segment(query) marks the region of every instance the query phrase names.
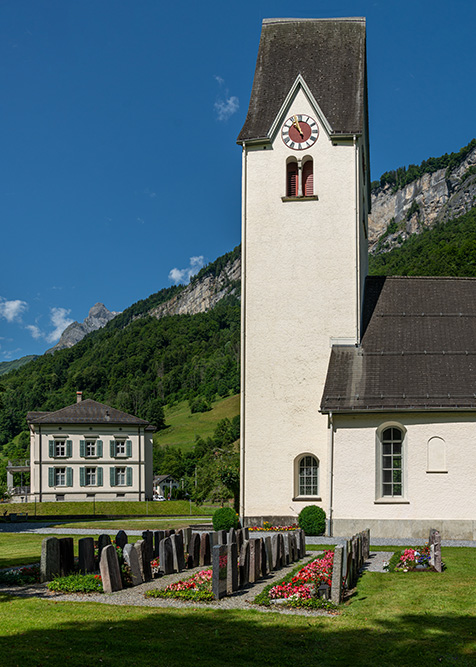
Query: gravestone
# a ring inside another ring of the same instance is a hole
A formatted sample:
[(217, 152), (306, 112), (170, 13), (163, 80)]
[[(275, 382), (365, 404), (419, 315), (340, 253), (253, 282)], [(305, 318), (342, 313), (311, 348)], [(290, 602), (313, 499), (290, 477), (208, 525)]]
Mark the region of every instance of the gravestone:
[(124, 549), (124, 547), (128, 542), (128, 537), (124, 530), (119, 530), (117, 534), (116, 535), (115, 540), (116, 546), (121, 547), (119, 548)]
[(187, 554), (186, 563), (186, 569), (193, 569), (194, 567), (193, 557), (189, 554)]
[(210, 537), (210, 540), (211, 548), (219, 544), (219, 535), (217, 531), (214, 531), (209, 533)]
[(160, 542), (164, 539), (165, 535), (164, 531), (162, 530), (156, 530), (158, 531), (154, 531), (154, 557), (158, 557), (159, 555), (159, 546)]
[(200, 534), (193, 532), (190, 538), (188, 550), (189, 551), (189, 555), (192, 559), (192, 567), (198, 567), (200, 560)]
[(274, 570), (278, 569), (278, 535), (274, 533), (271, 537), (272, 562), (272, 569)]
[(228, 534), (226, 530), (219, 530), (218, 532), (217, 530), (218, 536), (218, 544), (226, 544), (227, 542), (227, 536)]
[(238, 557), (237, 542), (230, 542), (227, 546), (227, 594), (229, 595), (234, 592), (238, 589)]
[(149, 530), (142, 531), (142, 538), (145, 542), (146, 556), (149, 562), (153, 559), (154, 555), (153, 538), (153, 532)]
[(160, 542), (159, 549), (159, 557), (160, 567), (161, 571), (165, 574), (169, 574), (173, 573), (173, 555), (171, 539), (170, 537), (166, 537)]
[(187, 553), (189, 550), (189, 545), (192, 533), (192, 529), (189, 527), (187, 527), (182, 529), (183, 537), (184, 549)]
[(136, 550), (132, 544), (126, 544), (123, 549), (124, 561), (128, 565), (131, 574), (132, 584), (134, 586), (141, 584), (143, 582), (141, 569), (140, 567), (138, 555)]
[(300, 529), (300, 530), (298, 534), (300, 559), (304, 558), (306, 555), (306, 548), (305, 533), (303, 529)]
[(142, 577), (144, 581), (150, 581), (152, 578), (152, 573), (151, 568), (150, 561), (148, 557), (148, 549), (145, 540), (139, 540), (135, 543), (134, 547), (137, 553), (140, 568)]
[(283, 566), (289, 565), (290, 561), (290, 546), (289, 533), (284, 533), (283, 536), (283, 543), (284, 551), (283, 562)]
[(369, 552), (368, 535), (368, 531), (363, 531), (362, 534), (362, 557), (365, 562), (369, 557)]
[(183, 540), (182, 535), (179, 530), (175, 535), (171, 536), (174, 567), (174, 571), (181, 572), (185, 567)]
[(343, 547), (339, 545), (335, 547), (331, 585), (331, 599), (334, 604), (340, 604), (342, 597), (342, 574), (343, 552)]
[(100, 534), (98, 538), (98, 562), (100, 562), (102, 550), (104, 547), (111, 544), (111, 540), (109, 535), (107, 534)]
[(277, 537), (278, 537), (277, 563), (277, 567), (280, 568), (285, 564), (284, 551), (284, 541), (283, 534), (279, 533)]
[(249, 582), (254, 583), (258, 580), (260, 575), (261, 561), (261, 547), (259, 539), (250, 539), (249, 542)]
[(261, 576), (263, 577), (267, 576), (268, 572), (269, 572), (268, 563), (267, 552), (266, 548), (265, 541), (262, 537), (259, 541), (260, 541), (261, 555), (261, 559), (260, 566)]
[(243, 534), (243, 530), (242, 529), (238, 529), (236, 532), (236, 538), (238, 550), (239, 554), (244, 540)]
[(200, 567), (207, 566), (205, 565), (210, 565), (211, 561), (211, 556), (210, 537), (209, 533), (202, 533), (200, 540), (200, 548), (199, 563)]
[(74, 541), (72, 537), (68, 537), (59, 539), (60, 559), (60, 572), (61, 576), (65, 576), (74, 570)]
[(212, 554), (213, 561), (212, 564), (213, 571), (212, 572), (212, 591), (215, 599), (220, 599), (226, 595), (227, 589), (228, 559), (228, 549), (227, 545), (217, 545), (213, 547)]
[(247, 526), (246, 528), (242, 528), (243, 532), (243, 536), (244, 540), (249, 540), (249, 530)]
[(237, 543), (236, 531), (233, 527), (228, 531), (227, 538), (227, 544), (236, 543)]
[(123, 589), (121, 575), (118, 557), (115, 547), (111, 544), (104, 546), (101, 552), (100, 565), (100, 571), (104, 593), (110, 593), (121, 590)]
[(50, 581), (60, 574), (60, 551), (59, 540), (55, 537), (49, 537), (44, 539), (43, 538), (41, 549), (40, 574), (41, 582), (45, 582)]
[(239, 584), (240, 588), (246, 586), (249, 582), (249, 567), (250, 563), (249, 556), (249, 541), (245, 540), (242, 545), (240, 552), (239, 569)]
[(267, 562), (268, 570), (271, 571), (275, 568), (273, 566), (272, 547), (271, 540), (271, 536), (267, 535), (264, 539), (264, 543), (267, 554)]
[(84, 573), (93, 573), (95, 569), (94, 554), (94, 539), (90, 537), (86, 537), (78, 539), (78, 560), (79, 572)]
[(437, 572), (442, 572), (441, 546), (441, 536), (438, 530), (432, 529), (429, 536), (430, 550), (433, 546), (433, 558), (431, 564)]

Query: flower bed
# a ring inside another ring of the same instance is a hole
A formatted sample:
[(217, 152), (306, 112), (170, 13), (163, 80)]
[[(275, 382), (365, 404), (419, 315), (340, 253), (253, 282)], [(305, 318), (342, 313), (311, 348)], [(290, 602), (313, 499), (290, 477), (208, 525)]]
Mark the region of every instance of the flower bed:
[[(391, 572), (398, 571), (402, 572), (417, 571), (436, 571), (430, 564), (430, 548), (427, 543), (425, 546), (421, 547), (408, 548), (402, 551), (395, 552), (389, 562), (386, 569)], [(443, 568), (444, 570), (444, 564), (442, 563)]]
[(247, 528), (251, 532), (257, 532), (261, 531), (272, 532), (282, 532), (299, 530), (298, 524), (294, 524), (286, 526), (274, 526), (269, 523), (265, 521), (262, 526), (254, 526)]
[(150, 590), (145, 593), (145, 597), (152, 597), (169, 598), (184, 599), (194, 601), (209, 601), (214, 600), (212, 589), (212, 569), (207, 570), (202, 570), (187, 579), (176, 582), (169, 585), (164, 589), (156, 589)]
[(0, 572), (0, 584), (5, 585), (16, 585), (21, 586), (40, 582), (40, 569), (38, 565), (32, 565), (16, 569), (12, 569)]
[(103, 593), (103, 587), (101, 577), (99, 574), (73, 574), (67, 576), (54, 578), (55, 579), (47, 584), (48, 589), (52, 591), (66, 593), (76, 592), (77, 593)]
[(328, 600), (318, 597), (317, 590), (321, 583), (331, 584), (334, 553), (328, 550), (323, 556), (309, 561), (306, 565), (296, 568), (276, 584), (267, 586), (254, 600), (255, 604), (269, 606), (279, 600), (283, 606), (332, 609), (336, 606)]

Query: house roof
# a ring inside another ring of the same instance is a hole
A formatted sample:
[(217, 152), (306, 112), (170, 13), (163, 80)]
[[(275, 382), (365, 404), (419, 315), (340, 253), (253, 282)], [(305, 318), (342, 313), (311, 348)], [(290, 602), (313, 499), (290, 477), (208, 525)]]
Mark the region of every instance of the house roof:
[(331, 126), (333, 134), (359, 134), (363, 132), (365, 120), (366, 74), (365, 18), (339, 18), (335, 19), (265, 19), (263, 23), (255, 73), (247, 117), (238, 138), (238, 142), (268, 137), (269, 131), (298, 75), (302, 76)]
[(27, 421), (32, 424), (82, 424), (86, 423), (97, 424), (116, 424), (139, 425), (148, 426), (149, 422), (91, 399), (86, 399), (74, 404), (53, 412), (29, 412), (27, 415)]
[(389, 410), (476, 410), (476, 278), (408, 277), (368, 277), (366, 283), (361, 346), (333, 347), (321, 405), (322, 412), (347, 412)]
[(155, 477), (153, 481), (154, 481), (155, 484), (159, 484), (167, 480), (170, 480), (176, 483), (178, 483), (175, 479), (171, 474), (165, 474), (167, 475), (162, 475)]

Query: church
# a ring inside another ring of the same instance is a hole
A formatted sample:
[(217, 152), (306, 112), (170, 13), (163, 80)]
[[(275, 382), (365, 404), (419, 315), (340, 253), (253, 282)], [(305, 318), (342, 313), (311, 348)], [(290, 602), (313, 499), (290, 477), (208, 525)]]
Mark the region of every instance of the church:
[(295, 522), (303, 507), (314, 504), (326, 510), (328, 536), (349, 535), (369, 527), (373, 537), (423, 538), (434, 527), (447, 539), (476, 539), (476, 278), (368, 277), (367, 243), (370, 190), (365, 18), (331, 19), (265, 19), (263, 23), (249, 109), (237, 142), (242, 146), (242, 384), (241, 407), (241, 513), (246, 524)]

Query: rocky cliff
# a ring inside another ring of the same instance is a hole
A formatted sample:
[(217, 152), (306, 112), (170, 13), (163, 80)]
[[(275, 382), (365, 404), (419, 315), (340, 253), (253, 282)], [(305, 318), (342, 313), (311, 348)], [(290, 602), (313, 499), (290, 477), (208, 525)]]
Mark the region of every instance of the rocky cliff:
[(115, 317), (118, 313), (113, 311), (109, 311), (102, 303), (96, 303), (90, 310), (88, 315), (82, 323), (74, 322), (67, 327), (63, 332), (57, 344), (53, 347), (46, 351), (46, 353), (53, 353), (58, 350), (72, 347), (81, 340), (87, 334), (105, 326), (109, 321)]
[(234, 295), (238, 296), (240, 292), (241, 260), (239, 256), (226, 263), (218, 273), (207, 273), (193, 281), (181, 292), (167, 301), (152, 309), (149, 314), (158, 318), (168, 315), (189, 314), (194, 314), (207, 311), (214, 307), (225, 296)]
[(372, 190), (372, 212), (369, 218), (369, 251), (373, 253), (385, 252), (400, 244), (412, 234), (421, 232), (425, 227), (430, 227), (439, 222), (460, 216), (476, 205), (476, 148), (474, 148), (454, 170), (447, 174), (447, 169), (441, 169), (431, 174), (426, 174), (395, 192), (391, 184)]

